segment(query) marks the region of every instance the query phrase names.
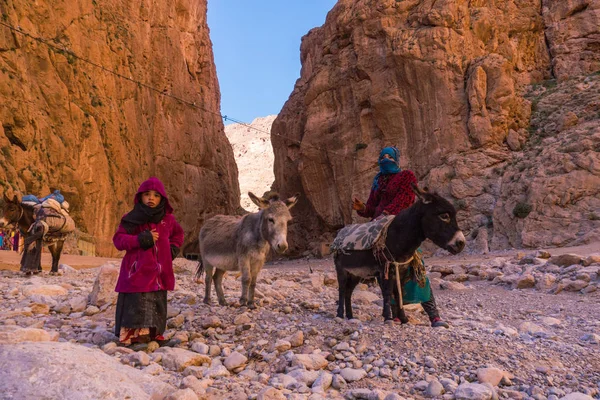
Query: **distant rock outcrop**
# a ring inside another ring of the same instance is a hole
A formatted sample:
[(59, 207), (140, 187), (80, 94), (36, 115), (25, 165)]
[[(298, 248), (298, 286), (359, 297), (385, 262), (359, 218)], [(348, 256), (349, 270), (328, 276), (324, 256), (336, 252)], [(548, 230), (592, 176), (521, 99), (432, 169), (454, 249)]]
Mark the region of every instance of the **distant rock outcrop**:
[(232, 146), (238, 169), (241, 198), (241, 206), (248, 211), (256, 211), (257, 207), (252, 203), (247, 194), (249, 190), (260, 197), (264, 192), (270, 190), (274, 180), (273, 169), (273, 150), (270, 137), (271, 127), (277, 115), (270, 115), (270, 116), (254, 119), (250, 125), (253, 129), (245, 125), (236, 123), (225, 126), (225, 133)]
[(187, 247), (193, 248), (200, 227), (206, 215), (232, 212), (240, 206), (237, 173), (233, 154), (225, 136), (220, 113), (220, 96), (206, 16), (207, 0), (184, 0), (176, 2), (76, 1), (37, 2), (35, 7), (23, 0), (16, 0), (0, 5), (4, 22), (45, 39), (57, 49), (65, 48), (124, 76), (152, 86), (161, 92), (193, 102), (202, 109), (193, 107), (95, 67), (61, 50), (52, 51), (39, 42), (0, 26), (0, 186), (0, 193), (15, 189), (24, 193), (45, 194), (56, 188), (61, 189), (71, 206), (78, 228), (95, 238), (97, 254), (108, 254), (115, 250), (110, 239), (121, 216), (130, 209), (135, 191), (142, 181), (153, 174), (163, 180), (179, 221), (185, 229)]
[[(598, 208), (599, 153), (598, 136), (600, 94), (597, 89), (597, 76), (572, 80), (574, 76), (600, 70), (600, 0), (539, 0), (484, 2), (444, 1), (340, 0), (328, 15), (325, 25), (306, 34), (301, 45), (302, 73), (289, 99), (273, 124), (272, 139), (275, 156), (275, 189), (284, 193), (300, 191), (302, 196), (294, 211), (298, 223), (290, 227), (290, 244), (298, 250), (317, 250), (342, 226), (358, 219), (351, 209), (352, 196), (366, 200), (376, 168), (378, 150), (387, 145), (396, 145), (401, 151), (401, 166), (415, 171), (420, 181), (449, 198), (459, 210), (459, 224), (480, 248), (563, 245), (599, 240), (600, 220), (594, 213)], [(580, 146), (566, 153), (563, 145)]]

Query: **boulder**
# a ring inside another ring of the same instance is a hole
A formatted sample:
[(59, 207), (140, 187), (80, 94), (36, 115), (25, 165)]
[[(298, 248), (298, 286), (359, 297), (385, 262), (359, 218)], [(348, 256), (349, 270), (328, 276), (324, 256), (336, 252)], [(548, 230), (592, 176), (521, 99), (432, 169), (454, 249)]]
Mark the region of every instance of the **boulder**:
[(491, 400), (494, 394), (492, 389), (488, 386), (483, 384), (471, 383), (464, 383), (459, 385), (454, 394), (454, 398), (457, 400)]
[(558, 266), (567, 267), (571, 265), (577, 264), (581, 264), (583, 260), (581, 256), (573, 254), (563, 254), (561, 255), (553, 256), (549, 258), (548, 262)]
[(360, 380), (366, 377), (368, 373), (363, 369), (345, 368), (341, 370), (340, 374), (344, 379), (347, 382), (352, 382)]
[(516, 284), (516, 288), (519, 289), (533, 288), (535, 285), (535, 279), (533, 275), (531, 274), (524, 274), (517, 280)]
[(43, 329), (31, 328), (23, 328), (12, 325), (0, 326), (0, 343), (11, 344), (25, 342), (38, 342), (57, 341), (59, 337), (58, 332), (49, 332)]
[(50, 297), (59, 296), (63, 296), (67, 294), (68, 290), (61, 286), (57, 285), (28, 285), (24, 286), (22, 290), (24, 295), (29, 297), (33, 295), (52, 296)]
[(174, 391), (174, 387), (152, 376), (134, 368), (122, 364), (117, 360), (98, 349), (93, 349), (70, 343), (43, 342), (45, 343), (24, 343), (0, 346), (0, 360), (11, 368), (0, 368), (0, 382), (2, 382), (2, 395), (8, 398), (39, 399), (43, 398), (80, 400), (89, 399), (118, 399), (145, 400), (153, 396), (161, 398)]
[(506, 372), (497, 368), (490, 367), (492, 368), (481, 368), (477, 370), (477, 376), (479, 383), (488, 383), (493, 386), (498, 386), (506, 374)]
[(162, 357), (162, 364), (164, 368), (180, 372), (189, 366), (198, 366), (207, 363), (211, 363), (211, 358), (205, 355), (179, 348), (162, 347), (156, 350), (153, 354), (160, 354)]
[(239, 369), (239, 368), (243, 368), (248, 360), (248, 358), (236, 351), (234, 351), (225, 359), (223, 363), (226, 368), (230, 371), (235, 371)]
[(101, 266), (94, 282), (92, 291), (89, 297), (89, 303), (94, 306), (101, 307), (106, 304), (116, 304), (118, 295), (115, 291), (115, 289), (119, 273), (119, 267), (110, 263), (108, 263)]
[(324, 368), (328, 365), (328, 361), (322, 355), (318, 354), (297, 354), (293, 356), (292, 365), (298, 365), (303, 367), (308, 370), (319, 370)]

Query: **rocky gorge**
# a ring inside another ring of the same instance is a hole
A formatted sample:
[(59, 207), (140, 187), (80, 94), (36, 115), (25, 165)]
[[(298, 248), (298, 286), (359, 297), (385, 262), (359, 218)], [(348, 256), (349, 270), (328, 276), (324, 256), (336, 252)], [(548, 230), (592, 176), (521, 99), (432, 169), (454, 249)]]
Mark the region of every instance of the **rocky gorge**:
[(297, 250), (320, 254), (337, 229), (358, 219), (351, 211), (352, 196), (366, 200), (376, 168), (377, 152), (386, 145), (396, 145), (401, 151), (401, 167), (413, 169), (423, 184), (450, 198), (459, 211), (459, 224), (467, 233), (473, 250), (572, 245), (599, 241), (600, 136), (599, 93), (600, 47), (600, 0), (463, 1), (459, 0), (340, 0), (330, 12), (324, 25), (307, 33), (301, 44), (302, 73), (271, 130), (275, 159), (275, 188), (283, 193), (301, 191), (297, 223), (291, 228)]
[[(183, 0), (176, 3), (80, 0), (76, 1), (37, 2), (34, 8), (28, 1), (12, 0), (0, 4), (4, 25), (0, 25), (0, 98), (3, 105), (0, 110), (0, 191), (11, 196), (15, 193), (45, 195), (59, 188), (71, 206), (71, 212), (81, 232), (93, 238), (98, 255), (115, 254), (111, 238), (122, 215), (130, 209), (137, 186), (151, 175), (159, 177), (164, 183), (187, 237), (184, 251), (194, 247), (201, 224), (208, 214), (236, 212), (239, 206), (239, 187), (232, 149), (225, 135), (220, 112), (220, 94), (206, 18), (207, 0)], [(10, 29), (6, 24), (44, 41), (40, 41)]]

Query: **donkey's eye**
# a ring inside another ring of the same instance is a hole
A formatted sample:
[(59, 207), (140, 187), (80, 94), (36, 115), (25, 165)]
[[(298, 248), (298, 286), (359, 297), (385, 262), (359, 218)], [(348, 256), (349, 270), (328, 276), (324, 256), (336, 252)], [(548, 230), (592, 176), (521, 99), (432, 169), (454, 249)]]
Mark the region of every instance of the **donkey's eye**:
[(439, 217), (443, 222), (448, 223), (450, 222), (450, 215), (447, 213), (443, 213), (445, 214), (440, 214)]
[(275, 222), (273, 218), (269, 218), (268, 220), (269, 222), (274, 224), (274, 222)]

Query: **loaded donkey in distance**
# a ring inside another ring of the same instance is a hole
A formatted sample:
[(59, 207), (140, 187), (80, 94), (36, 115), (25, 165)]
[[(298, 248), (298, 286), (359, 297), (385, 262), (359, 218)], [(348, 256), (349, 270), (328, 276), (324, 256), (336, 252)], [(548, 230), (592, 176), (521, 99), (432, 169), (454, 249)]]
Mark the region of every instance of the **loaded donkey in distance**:
[[(396, 215), (389, 215), (368, 223), (349, 225), (339, 231), (331, 247), (333, 251), (339, 289), (337, 317), (344, 318), (344, 313), (349, 320), (353, 318), (351, 299), (354, 289), (361, 280), (376, 278), (381, 288), (383, 299), (383, 317), (386, 322), (392, 322), (393, 313), (404, 323), (409, 322), (402, 307), (403, 288), (411, 292), (409, 298), (428, 297), (431, 295), (423, 263), (417, 251), (422, 242), (427, 239), (454, 255), (460, 253), (465, 245), (465, 238), (456, 221), (456, 211), (452, 204), (436, 193), (432, 193), (413, 184), (412, 188), (418, 199), (413, 205)], [(391, 302), (393, 294), (396, 304), (394, 311)], [(406, 302), (421, 302), (416, 300)]]
[(75, 231), (75, 224), (68, 211), (69, 205), (57, 189), (51, 194), (39, 199), (33, 195), (22, 196), (18, 193), (13, 194), (12, 198), (4, 193), (4, 204), (0, 218), (0, 227), (11, 225), (20, 230), (24, 238), (24, 246), (20, 270), (27, 275), (36, 274), (42, 271), (41, 264), (42, 245), (47, 244), (52, 256), (51, 274), (57, 274), (60, 258), (67, 235)]
[(199, 233), (199, 240), (201, 259), (195, 275), (197, 280), (206, 271), (204, 303), (210, 304), (211, 290), (211, 285), (213, 281), (220, 306), (226, 305), (222, 284), (223, 277), (226, 271), (241, 271), (242, 293), (239, 301), (240, 305), (255, 308), (254, 299), (255, 289), (258, 275), (264, 265), (269, 248), (280, 254), (285, 252), (288, 248), (287, 237), (287, 229), (288, 223), (292, 218), (289, 210), (296, 204), (299, 194), (282, 201), (277, 193), (271, 192), (260, 198), (249, 192), (249, 197), (259, 208), (259, 212), (238, 216), (216, 215), (205, 222)]

